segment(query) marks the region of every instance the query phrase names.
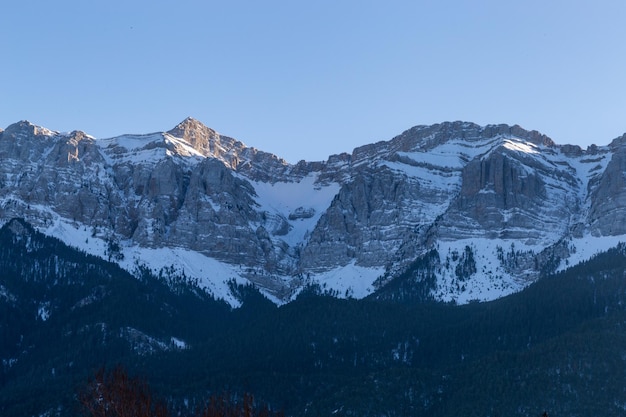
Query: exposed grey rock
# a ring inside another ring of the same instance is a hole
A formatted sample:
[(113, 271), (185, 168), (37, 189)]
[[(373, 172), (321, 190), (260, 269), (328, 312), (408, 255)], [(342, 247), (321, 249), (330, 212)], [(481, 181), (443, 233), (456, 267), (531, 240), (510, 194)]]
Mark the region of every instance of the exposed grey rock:
[(313, 217), (315, 213), (315, 209), (314, 208), (310, 208), (298, 207), (292, 212), (288, 215), (289, 220), (305, 219)]
[(602, 173), (594, 184), (595, 186), (590, 193), (591, 207), (588, 222), (591, 232), (595, 235), (600, 236), (604, 236), (608, 235), (612, 236), (626, 234), (626, 135), (614, 140), (610, 146), (612, 153), (610, 161)]
[(470, 237), (481, 236), (491, 238), (519, 239), (533, 242), (544, 239), (556, 232), (562, 235), (568, 232), (572, 213), (581, 203), (578, 199), (580, 192), (576, 178), (567, 166), (561, 167), (500, 146), (494, 149), (484, 158), (476, 158), (467, 163), (462, 172), (461, 189), (459, 195), (453, 202), (444, 219), (439, 224), (440, 234), (445, 237), (458, 238), (462, 236)]

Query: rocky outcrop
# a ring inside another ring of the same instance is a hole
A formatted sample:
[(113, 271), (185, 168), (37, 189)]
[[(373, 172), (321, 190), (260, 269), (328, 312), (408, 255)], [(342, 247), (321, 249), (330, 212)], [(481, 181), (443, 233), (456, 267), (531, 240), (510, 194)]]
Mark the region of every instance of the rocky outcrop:
[(353, 261), (363, 266), (382, 265), (387, 264), (400, 244), (407, 230), (417, 219), (408, 218), (409, 213), (404, 212), (407, 205), (419, 196), (419, 184), (407, 182), (404, 177), (393, 172), (388, 168), (382, 168), (378, 170), (364, 169), (357, 173), (349, 183), (344, 184), (316, 226), (302, 252), (300, 265), (303, 270), (319, 271), (345, 265)]
[[(441, 236), (448, 238), (473, 237), (516, 239), (532, 243), (545, 241), (556, 234), (563, 236), (567, 233), (571, 225), (571, 218), (581, 206), (579, 184), (570, 166), (560, 166), (547, 159), (537, 150), (529, 149), (536, 154), (530, 154), (505, 145), (497, 147), (481, 158), (474, 159), (467, 163), (462, 172), (460, 192), (439, 224)], [(544, 154), (550, 151), (544, 149)]]
[(610, 160), (603, 171), (598, 177), (595, 186), (590, 193), (591, 206), (588, 221), (589, 227), (592, 233), (597, 236), (609, 235), (613, 236), (626, 234), (626, 135), (616, 139), (611, 143), (610, 147), (612, 151)]

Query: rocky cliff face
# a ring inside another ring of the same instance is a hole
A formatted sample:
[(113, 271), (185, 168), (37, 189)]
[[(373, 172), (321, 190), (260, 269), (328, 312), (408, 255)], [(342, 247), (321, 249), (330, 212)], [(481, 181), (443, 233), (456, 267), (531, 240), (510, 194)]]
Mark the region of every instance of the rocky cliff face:
[[(285, 301), (312, 279), (349, 295), (364, 296), (403, 270), (417, 258), (436, 248), (441, 256), (433, 268), (439, 278), (431, 293), (438, 299), (490, 299), (530, 283), (549, 267), (553, 269), (584, 256), (578, 240), (626, 235), (626, 138), (618, 138), (606, 147), (593, 146), (586, 150), (570, 145), (558, 145), (541, 133), (504, 125), (481, 126), (460, 122), (415, 127), (390, 140), (356, 148), (351, 154), (333, 155), (327, 161), (292, 164), (218, 133), (195, 120), (189, 118), (168, 132), (97, 139), (80, 132), (61, 134), (21, 121), (0, 132), (0, 219), (22, 217), (48, 233), (59, 235), (92, 252), (111, 256), (131, 268), (132, 264), (156, 262), (144, 254), (160, 250), (179, 254), (171, 268), (204, 275), (214, 259), (230, 271), (224, 276), (205, 278), (211, 281), (234, 278), (252, 281), (280, 300)], [(476, 265), (459, 269), (455, 266), (470, 259)], [(200, 261), (190, 262), (189, 254), (201, 254)], [(205, 270), (195, 266), (206, 261)]]
[[(626, 212), (624, 208), (626, 204), (626, 134), (611, 143), (610, 148), (611, 157), (605, 169), (599, 164), (594, 168), (595, 176), (590, 185), (590, 210), (588, 223), (592, 234), (599, 236), (606, 235), (626, 235)], [(595, 163), (595, 159), (591, 159), (591, 163)]]

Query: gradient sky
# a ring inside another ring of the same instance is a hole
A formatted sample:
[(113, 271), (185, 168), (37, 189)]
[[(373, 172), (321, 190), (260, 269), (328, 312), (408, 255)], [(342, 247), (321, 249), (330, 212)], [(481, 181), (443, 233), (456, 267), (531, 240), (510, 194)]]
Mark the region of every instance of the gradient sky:
[(626, 1), (565, 1), (355, 0), (280, 1), (110, 0), (9, 0), (0, 7), (0, 128), (24, 119), (56, 131), (82, 130), (100, 139), (126, 133), (145, 133), (168, 130), (190, 115), (223, 134), (296, 163), (300, 159), (317, 160), (373, 142), (387, 140), (415, 125), (461, 120), (482, 124), (508, 123), (543, 132), (559, 143), (604, 145), (626, 132)]

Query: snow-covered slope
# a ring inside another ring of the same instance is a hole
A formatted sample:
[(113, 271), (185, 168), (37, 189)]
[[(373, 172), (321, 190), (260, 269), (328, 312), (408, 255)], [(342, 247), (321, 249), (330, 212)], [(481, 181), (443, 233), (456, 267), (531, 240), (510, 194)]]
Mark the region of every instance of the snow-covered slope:
[(325, 162), (301, 162), (295, 165), (220, 134), (190, 118), (168, 132), (97, 139), (80, 132), (60, 133), (20, 121), (0, 133), (0, 220), (22, 217), (42, 230), (88, 252), (114, 260), (131, 271), (143, 264), (161, 273), (185, 273), (217, 296), (237, 304), (229, 289), (229, 282), (253, 282), (277, 303), (290, 301), (304, 286), (313, 283), (338, 296), (364, 297), (403, 273), (416, 260), (435, 249), (439, 258), (431, 265), (437, 280), (428, 290), (434, 299), (462, 302), (493, 299), (525, 287), (543, 273), (577, 263), (618, 242), (626, 232), (626, 139), (618, 138), (608, 146), (585, 149), (569, 145), (557, 145), (541, 133), (507, 125), (479, 126), (465, 121), (412, 128), (392, 140), (358, 147), (350, 154), (333, 155)]

